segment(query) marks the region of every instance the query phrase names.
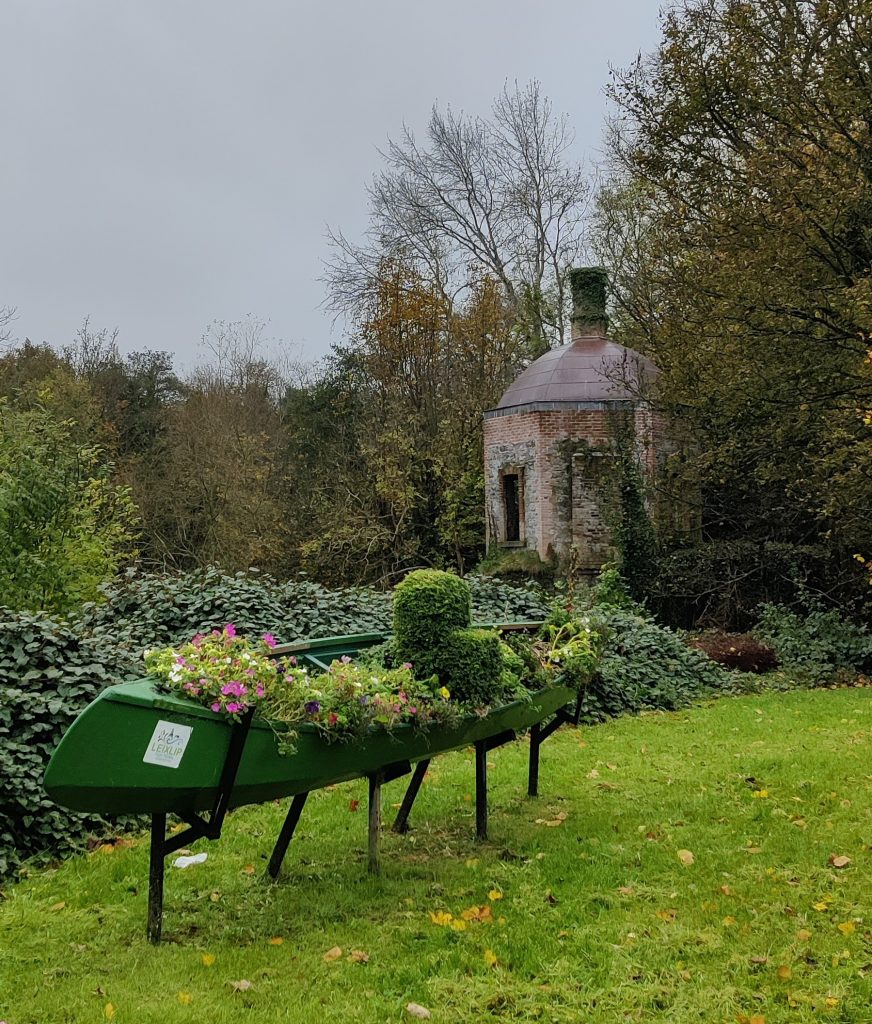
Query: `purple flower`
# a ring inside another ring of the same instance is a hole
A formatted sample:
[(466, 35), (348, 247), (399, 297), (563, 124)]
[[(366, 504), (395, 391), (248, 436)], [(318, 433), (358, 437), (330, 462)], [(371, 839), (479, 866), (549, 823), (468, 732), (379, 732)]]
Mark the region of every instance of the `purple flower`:
[(229, 638), (233, 638), (237, 635), (235, 627), (233, 623), (227, 623), (224, 628), (224, 635)]
[(341, 664), (350, 664), (352, 660), (351, 657), (347, 655), (343, 655), (340, 659)]
[(293, 666), (297, 666), (297, 660), (296, 656), (292, 655), (288, 660), (291, 665)]
[(232, 702), (227, 704), (226, 709), (228, 713), (232, 714), (236, 713), (245, 709), (245, 705), (240, 703)]
[(317, 701), (310, 701), (305, 704), (305, 709), (308, 714), (313, 715), (317, 714), (320, 710), (320, 703)]
[(268, 647), (273, 648), (278, 644), (273, 634), (268, 632), (263, 635), (263, 641)]
[(260, 698), (264, 696), (265, 692), (263, 685), (258, 684), (255, 692), (257, 697)]
[(235, 680), (233, 680), (222, 687), (221, 691), (224, 696), (236, 696), (238, 697), (244, 695), (247, 691), (246, 687), (241, 683)]
[(217, 713), (221, 711), (221, 703), (217, 701), (212, 703), (211, 708), (213, 712)]
[(413, 666), (411, 662), (406, 662), (402, 664), (401, 668), (407, 670), (411, 670)]
[(195, 647), (199, 647), (201, 645), (204, 638), (201, 633), (197, 633), (193, 638), (191, 642)]

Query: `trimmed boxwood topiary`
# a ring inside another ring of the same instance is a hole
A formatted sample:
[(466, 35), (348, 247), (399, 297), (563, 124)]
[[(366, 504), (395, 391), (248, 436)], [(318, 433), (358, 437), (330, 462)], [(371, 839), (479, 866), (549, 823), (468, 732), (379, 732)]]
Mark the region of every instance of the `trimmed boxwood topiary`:
[(394, 635), (400, 657), (416, 665), (416, 674), (423, 670), (430, 675), (425, 666), (431, 655), (445, 643), (454, 630), (468, 627), (471, 622), (471, 595), (469, 585), (458, 576), (442, 571), (425, 569), (412, 572), (394, 589)]
[(503, 674), (506, 667), (500, 635), (494, 630), (467, 628), (454, 630), (439, 649), (435, 669), (443, 685), (447, 686), (453, 699), (475, 706), (485, 706), (495, 703), (503, 696), (504, 686)]

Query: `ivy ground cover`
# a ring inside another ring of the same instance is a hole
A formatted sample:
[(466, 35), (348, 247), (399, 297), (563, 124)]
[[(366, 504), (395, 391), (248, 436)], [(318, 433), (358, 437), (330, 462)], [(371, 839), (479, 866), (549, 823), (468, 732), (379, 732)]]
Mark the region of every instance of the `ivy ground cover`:
[[(563, 729), (542, 748), (541, 798), (526, 799), (526, 743), (522, 741), (491, 753), (491, 842), (475, 844), (472, 753), (462, 752), (436, 759), (414, 810), (409, 836), (384, 835), (382, 878), (365, 875), (365, 784), (353, 783), (312, 795), (277, 885), (264, 881), (265, 862), (286, 808), (272, 804), (233, 813), (220, 843), (197, 845), (210, 854), (207, 861), (183, 871), (168, 869), (164, 944), (154, 949), (144, 939), (148, 840), (126, 838), (6, 887), (0, 906), (0, 1019), (10, 1024), (58, 1024), (66, 1022), (308, 1021), (314, 1019), (372, 1022), (414, 1020), (408, 1004), (424, 1007), (434, 1021), (701, 1021), (730, 1024), (872, 1020), (872, 907), (870, 879), (872, 701), (868, 688), (722, 698), (707, 707), (624, 718), (578, 731)], [(403, 793), (400, 780), (384, 788), (385, 817)]]

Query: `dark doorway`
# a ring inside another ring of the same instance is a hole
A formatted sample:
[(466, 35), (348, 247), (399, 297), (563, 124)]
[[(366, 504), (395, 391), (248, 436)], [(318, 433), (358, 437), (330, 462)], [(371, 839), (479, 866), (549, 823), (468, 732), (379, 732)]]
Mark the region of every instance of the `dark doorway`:
[(510, 543), (520, 541), (520, 507), (519, 478), (517, 474), (506, 474), (502, 477), (505, 517), (505, 541)]

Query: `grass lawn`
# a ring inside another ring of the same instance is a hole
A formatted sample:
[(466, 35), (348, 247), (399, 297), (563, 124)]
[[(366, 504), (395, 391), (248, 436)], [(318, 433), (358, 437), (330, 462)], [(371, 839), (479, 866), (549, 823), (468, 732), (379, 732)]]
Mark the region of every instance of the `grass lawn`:
[[(206, 1022), (409, 1021), (406, 1003), (423, 1004), (437, 1021), (738, 1022), (872, 1021), (872, 691), (856, 689), (722, 699), (708, 707), (559, 732), (543, 746), (539, 799), (525, 798), (527, 745), (523, 740), (492, 753), (490, 843), (474, 842), (472, 751), (438, 758), (419, 797), (408, 836), (384, 835), (381, 878), (365, 875), (365, 783), (346, 784), (311, 796), (278, 884), (267, 882), (263, 870), (286, 806), (249, 807), (230, 815), (222, 841), (195, 847), (209, 851), (206, 864), (167, 872), (164, 943), (155, 949), (145, 941), (147, 840), (82, 856), (8, 887), (0, 904), (0, 1020), (8, 1024)], [(384, 788), (386, 819), (404, 791), (401, 779)], [(832, 855), (850, 858), (841, 869), (828, 863)]]

